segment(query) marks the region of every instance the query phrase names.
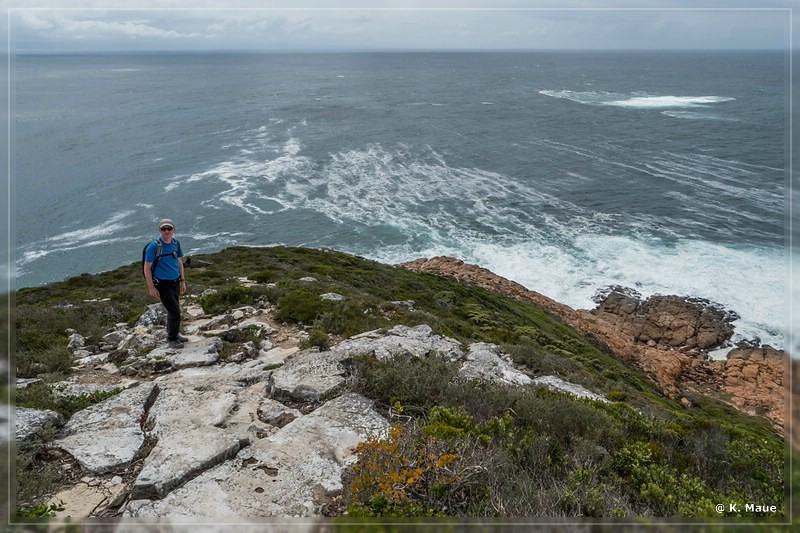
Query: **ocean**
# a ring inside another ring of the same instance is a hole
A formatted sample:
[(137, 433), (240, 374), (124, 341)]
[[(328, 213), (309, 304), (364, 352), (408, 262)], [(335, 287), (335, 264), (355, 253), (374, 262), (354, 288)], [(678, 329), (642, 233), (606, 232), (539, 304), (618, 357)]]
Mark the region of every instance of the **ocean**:
[(756, 338), (777, 348), (787, 347), (790, 302), (787, 240), (789, 60), (783, 52), (626, 52), (558, 52), (177, 53), (16, 55), (11, 67), (16, 288), (37, 286), (86, 272), (101, 272), (140, 260), (143, 243), (157, 236), (157, 221), (166, 216), (176, 221), (178, 238), (187, 254), (211, 253), (232, 245), (328, 247), (389, 263), (447, 254), (479, 265), (575, 308), (593, 308), (593, 295), (609, 285), (629, 286), (643, 295), (674, 294), (706, 298), (738, 313), (735, 340)]

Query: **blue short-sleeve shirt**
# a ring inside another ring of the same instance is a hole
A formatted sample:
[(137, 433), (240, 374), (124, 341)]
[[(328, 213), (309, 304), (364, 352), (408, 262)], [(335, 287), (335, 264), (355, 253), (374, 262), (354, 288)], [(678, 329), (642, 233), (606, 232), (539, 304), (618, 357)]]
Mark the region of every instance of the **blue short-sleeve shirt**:
[[(162, 245), (162, 253), (157, 265), (153, 273), (153, 278), (159, 280), (166, 281), (176, 280), (180, 278), (180, 269), (177, 258), (182, 258), (184, 255), (178, 242), (175, 238), (168, 244), (159, 239)], [(154, 262), (157, 252), (157, 242), (152, 242), (147, 247), (145, 253), (145, 261), (150, 263)]]

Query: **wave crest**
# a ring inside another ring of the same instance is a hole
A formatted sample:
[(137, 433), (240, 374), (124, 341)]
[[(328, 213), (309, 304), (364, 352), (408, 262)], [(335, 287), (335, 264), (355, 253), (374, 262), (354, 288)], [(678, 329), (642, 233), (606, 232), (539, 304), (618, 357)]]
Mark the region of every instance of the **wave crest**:
[(735, 98), (715, 95), (701, 96), (647, 95), (649, 94), (633, 93), (626, 94), (601, 91), (541, 90), (539, 94), (556, 98), (565, 99), (587, 105), (602, 105), (627, 108), (644, 109), (687, 108), (709, 107), (711, 105), (735, 100)]

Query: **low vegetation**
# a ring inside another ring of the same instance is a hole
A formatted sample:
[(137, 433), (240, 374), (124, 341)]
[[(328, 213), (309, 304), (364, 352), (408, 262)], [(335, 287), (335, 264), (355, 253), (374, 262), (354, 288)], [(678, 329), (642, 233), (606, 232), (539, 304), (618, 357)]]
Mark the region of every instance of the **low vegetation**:
[[(369, 440), (358, 447), (360, 460), (347, 474), (344, 498), (351, 517), (502, 517), (525, 516), (597, 517), (668, 516), (714, 519), (728, 514), (778, 518), (785, 515), (785, 446), (764, 418), (746, 416), (698, 393), (691, 398), (697, 407), (689, 409), (663, 395), (645, 374), (617, 360), (606, 348), (582, 336), (540, 308), (449, 279), (409, 271), (337, 252), (298, 248), (234, 248), (198, 257), (204, 266), (186, 270), (190, 295), (216, 289), (198, 300), (208, 312), (220, 312), (239, 306), (269, 303), (277, 320), (304, 326), (310, 332), (304, 346), (330, 349), (333, 338), (399, 325), (428, 324), (437, 333), (466, 343), (480, 341), (498, 344), (520, 368), (533, 375), (553, 374), (604, 395), (610, 403), (580, 400), (542, 388), (515, 388), (463, 380), (447, 358), (382, 362), (372, 358), (358, 358), (352, 367), (351, 389), (369, 397), (393, 416), (394, 428), (385, 440)], [(43, 387), (70, 374), (67, 328), (77, 329), (90, 343), (96, 342), (118, 322), (135, 323), (149, 299), (136, 263), (107, 273), (84, 275), (42, 287), (20, 290), (16, 295), (16, 376), (41, 378)], [(18, 405), (49, 406), (66, 414), (78, 405), (65, 405), (34, 390), (16, 395)], [(775, 513), (745, 513), (744, 503), (776, 504)], [(29, 478), (31, 461), (18, 459), (18, 477)], [(716, 512), (717, 503), (739, 504), (740, 512)], [(27, 500), (36, 505), (37, 483), (28, 481)], [(324, 292), (343, 295), (342, 301), (319, 299)], [(237, 279), (244, 276), (260, 284), (244, 288)], [(234, 346), (256, 337), (226, 340)]]

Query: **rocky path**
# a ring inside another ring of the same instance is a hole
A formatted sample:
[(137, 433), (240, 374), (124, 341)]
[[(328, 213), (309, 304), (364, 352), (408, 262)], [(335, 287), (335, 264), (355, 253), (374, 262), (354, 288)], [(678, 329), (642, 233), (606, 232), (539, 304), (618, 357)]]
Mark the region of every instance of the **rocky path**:
[[(73, 471), (74, 483), (50, 498), (65, 505), (55, 519), (81, 520), (87, 517), (122, 517), (145, 520), (167, 517), (189, 518), (310, 517), (341, 513), (342, 473), (354, 461), (353, 448), (368, 437), (386, 435), (391, 425), (379, 408), (363, 396), (346, 392), (348, 360), (359, 354), (385, 359), (446, 354), (465, 376), (523, 386), (541, 385), (604, 401), (600, 395), (552, 376), (530, 376), (518, 370), (493, 344), (476, 343), (466, 347), (454, 340), (435, 335), (428, 326), (396, 326), (389, 331), (366, 332), (340, 342), (328, 351), (299, 349), (305, 333), (295, 327), (276, 323), (268, 306), (238, 308), (218, 316), (207, 316), (199, 306), (185, 304), (187, 344), (181, 351), (164, 347), (164, 312), (160, 304), (151, 306), (132, 329), (123, 323), (90, 348), (78, 331), (69, 339), (77, 367), (69, 381), (54, 385), (59, 394), (73, 395), (100, 390), (123, 389), (119, 394), (76, 413), (68, 421), (51, 412), (17, 409), (16, 440), (28, 439), (48, 423), (60, 427), (47, 447), (60, 458), (61, 467)], [(252, 339), (234, 343), (236, 350), (224, 349), (223, 339)], [(27, 386), (29, 380), (21, 380), (17, 386)]]

